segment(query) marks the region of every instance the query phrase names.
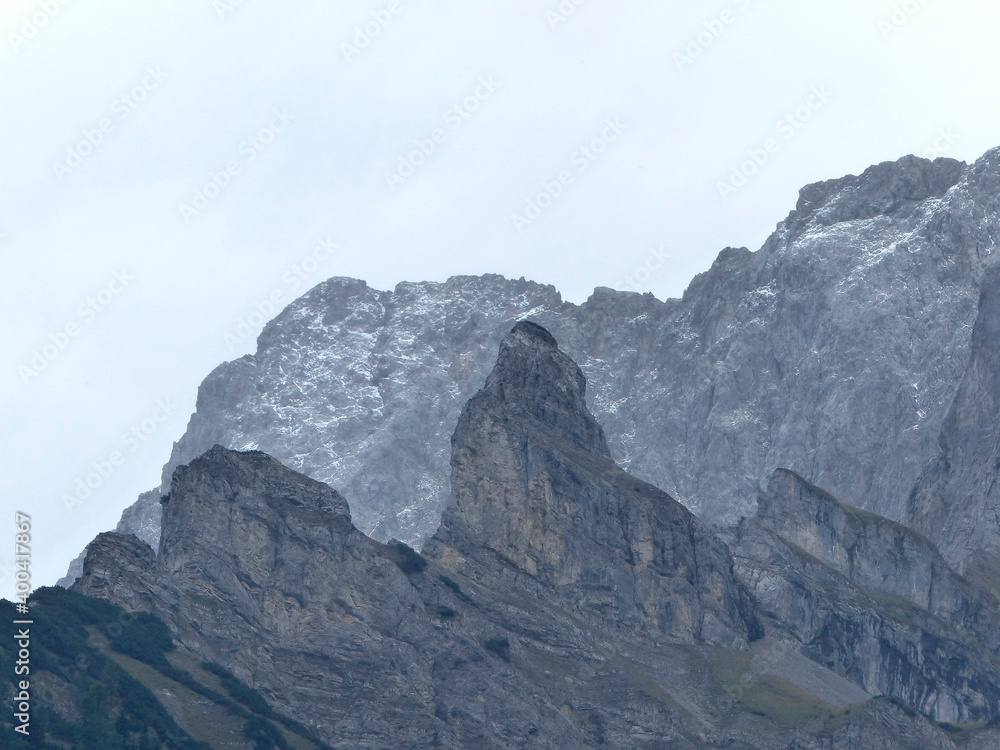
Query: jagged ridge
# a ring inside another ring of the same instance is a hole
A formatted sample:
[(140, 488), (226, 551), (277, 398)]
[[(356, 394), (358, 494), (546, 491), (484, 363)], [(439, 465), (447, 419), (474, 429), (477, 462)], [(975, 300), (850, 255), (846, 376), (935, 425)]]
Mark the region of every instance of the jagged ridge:
[[(774, 468), (788, 467), (833, 492), (894, 520), (907, 521), (906, 494), (938, 451), (938, 437), (966, 365), (983, 270), (995, 263), (1000, 161), (992, 151), (969, 168), (951, 160), (904, 159), (875, 166), (861, 175), (804, 187), (798, 206), (757, 253), (727, 248), (707, 273), (693, 280), (683, 300), (657, 301), (651, 297), (599, 288), (583, 306), (564, 303), (553, 288), (494, 276), (454, 278), (445, 283), (400, 284), (392, 293), (373, 290), (357, 280), (331, 279), (297, 300), (263, 330), (256, 354), (221, 366), (205, 380), (187, 434), (177, 443), (164, 475), (217, 443), (238, 449), (263, 449), (297, 469), (345, 490), (360, 528), (379, 539), (402, 538), (418, 546), (434, 531), (447, 498), (448, 439), (463, 403), (482, 385), (499, 341), (516, 319), (531, 318), (553, 332), (589, 378), (589, 405), (604, 427), (611, 453), (627, 470), (672, 494), (706, 521), (728, 524), (753, 514), (755, 498)], [(147, 499), (135, 522), (154, 527), (158, 504)]]

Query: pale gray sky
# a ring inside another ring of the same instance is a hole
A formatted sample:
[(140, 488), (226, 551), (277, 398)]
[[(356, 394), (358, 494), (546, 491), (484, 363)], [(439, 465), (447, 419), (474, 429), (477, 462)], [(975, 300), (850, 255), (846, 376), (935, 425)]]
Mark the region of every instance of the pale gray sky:
[[(998, 3), (981, 1), (790, 0), (647, 3), (626, 0), (380, 1), (347, 3), (186, 0), (169, 4), (83, 0), (6, 0), (0, 7), (0, 251), (4, 260), (0, 390), (4, 487), (0, 510), (0, 597), (13, 595), (13, 511), (33, 515), (33, 582), (51, 585), (94, 534), (112, 527), (137, 494), (156, 485), (172, 441), (183, 433), (200, 380), (219, 363), (251, 351), (271, 294), (283, 304), (330, 275), (359, 276), (375, 287), (489, 271), (554, 284), (569, 301), (581, 302), (599, 285), (677, 296), (726, 244), (756, 248), (794, 205), (799, 187), (910, 153), (972, 159), (999, 144)], [(65, 503), (95, 471), (106, 473), (84, 501)]]

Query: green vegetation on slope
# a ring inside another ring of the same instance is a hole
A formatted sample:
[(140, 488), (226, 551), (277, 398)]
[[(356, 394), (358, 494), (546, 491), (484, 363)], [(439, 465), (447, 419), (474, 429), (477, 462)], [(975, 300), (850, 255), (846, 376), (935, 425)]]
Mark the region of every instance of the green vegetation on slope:
[[(88, 628), (105, 632), (110, 640), (139, 653), (148, 648), (149, 657), (162, 642), (144, 643), (150, 634), (148, 620), (131, 615), (107, 602), (93, 599), (59, 588), (42, 588), (31, 597), (30, 675), (31, 719), (27, 738), (14, 731), (12, 715), (0, 716), (0, 748), (77, 748), (81, 750), (154, 750), (211, 750), (181, 729), (149, 689), (126, 672), (90, 641)], [(0, 639), (0, 672), (13, 676), (17, 647), (12, 633)], [(0, 599), (0, 616), (10, 629), (17, 616), (12, 602)], [(14, 694), (11, 683), (4, 680), (2, 690), (8, 706)]]
[[(31, 596), (30, 610), (31, 628), (31, 682), (30, 735), (15, 733), (10, 714), (0, 717), (0, 750), (211, 750), (220, 724), (233, 725), (260, 750), (330, 749), (305, 726), (273, 711), (261, 695), (220, 665), (207, 662), (202, 667), (217, 676), (230, 698), (176, 667), (166, 655), (175, 649), (167, 627), (159, 618), (147, 613), (130, 613), (113, 604), (57, 587), (40, 589)], [(185, 722), (198, 738), (181, 728), (156, 694), (180, 697), (184, 708), (199, 702), (201, 713), (211, 713), (213, 720)], [(13, 677), (18, 652), (13, 630), (0, 640), (0, 671)], [(19, 618), (12, 603), (0, 599), (0, 616), (8, 625)], [(11, 682), (0, 682), (0, 693), (9, 706), (15, 694)]]
[(750, 654), (743, 652), (721, 648), (716, 650), (714, 668), (716, 677), (724, 689), (735, 697), (738, 702), (751, 713), (766, 717), (786, 727), (800, 726), (813, 718), (824, 717), (831, 718), (840, 712), (836, 708), (790, 682), (772, 675), (754, 673)]

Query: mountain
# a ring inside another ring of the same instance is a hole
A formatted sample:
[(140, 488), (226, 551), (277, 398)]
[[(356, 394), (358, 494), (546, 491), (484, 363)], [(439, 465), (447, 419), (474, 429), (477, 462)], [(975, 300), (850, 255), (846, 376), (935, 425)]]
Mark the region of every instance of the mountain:
[[(608, 703), (597, 686), (544, 676), (548, 669), (578, 675), (607, 658), (594, 633), (615, 633), (607, 618), (623, 621), (624, 643), (652, 638), (671, 643), (722, 643), (743, 648), (759, 630), (748, 593), (735, 577), (729, 552), (691, 514), (667, 496), (628, 477), (610, 461), (601, 430), (585, 408), (582, 375), (545, 330), (523, 322), (510, 333), (486, 388), (469, 403), (454, 435), (453, 500), (446, 525), (429, 543), (438, 553), (424, 558), (403, 545), (380, 545), (352, 527), (347, 502), (328, 487), (289, 470), (265, 454), (214, 448), (175, 472), (164, 508), (160, 555), (130, 535), (104, 534), (90, 546), (78, 591), (136, 609), (151, 609), (168, 623), (182, 647), (225, 664), (291, 715), (313, 717), (313, 728), (323, 736), (343, 741), (465, 748), (478, 735), (487, 745), (510, 742), (536, 747), (582, 747), (592, 733), (636, 733), (685, 737), (664, 718), (672, 715), (643, 692)], [(523, 535), (524, 527), (561, 514), (568, 502), (579, 512), (561, 520), (590, 535), (585, 558), (564, 555), (552, 545), (565, 537), (559, 523), (545, 523), (543, 535)], [(603, 573), (621, 580), (622, 593), (631, 593), (631, 607), (619, 609)], [(507, 530), (482, 547), (485, 515)], [(559, 712), (582, 702), (596, 706), (572, 718)], [(623, 710), (596, 709), (602, 701)]]
[[(583, 305), (566, 304), (552, 287), (492, 275), (401, 285), (386, 293), (352, 279), (332, 278), (294, 302), (264, 328), (255, 353), (220, 366), (201, 384), (196, 411), (164, 469), (164, 481), (125, 512), (116, 532), (98, 536), (66, 581), (77, 592), (151, 618), (156, 648), (139, 650), (156, 673), (130, 672), (160, 698), (161, 713), (142, 712), (153, 735), (178, 745), (212, 741), (161, 692), (185, 689), (207, 696), (228, 737), (283, 737), (293, 745), (480, 747), (986, 748), (1000, 745), (1000, 524), (996, 512), (1000, 449), (1000, 267), (994, 256), (1000, 211), (1000, 148), (972, 164), (911, 157), (802, 189), (797, 205), (758, 252), (727, 248), (677, 301), (599, 288)], [(92, 606), (56, 596), (45, 606), (62, 607), (99, 659), (122, 665), (120, 640), (94, 634)], [(122, 677), (110, 667), (100, 675), (105, 715), (124, 717), (120, 736), (138, 737)], [(61, 734), (69, 737), (89, 692), (58, 685)]]
[[(627, 474), (611, 460), (604, 432), (587, 408), (585, 377), (548, 331), (533, 323), (520, 321), (501, 342), (494, 369), (461, 414), (452, 438), (451, 497), (440, 526), (420, 554), (400, 543), (382, 544), (357, 531), (343, 496), (258, 451), (237, 452), (218, 446), (175, 470), (164, 503), (159, 554), (133, 535), (104, 533), (91, 544), (75, 591), (164, 622), (177, 652), (151, 660), (175, 680), (182, 665), (217, 665), (263, 700), (274, 716), (300, 720), (299, 736), (350, 747), (535, 748), (895, 748), (903, 737), (915, 748), (955, 748), (950, 731), (970, 747), (986, 747), (998, 737), (992, 727), (945, 729), (897, 701), (871, 697), (832, 670), (802, 654), (787, 623), (766, 626), (726, 547), (706, 526), (667, 494)], [(184, 680), (208, 679), (192, 667)]]
[[(495, 276), (455, 277), (443, 283), (402, 283), (392, 291), (378, 291), (355, 279), (331, 278), (295, 301), (263, 329), (255, 353), (221, 365), (202, 382), (196, 410), (164, 469), (164, 485), (140, 499), (118, 526), (157, 546), (160, 495), (165, 494), (173, 471), (218, 443), (236, 450), (263, 450), (287, 465), (344, 491), (359, 529), (383, 542), (396, 537), (419, 548), (436, 530), (448, 496), (448, 440), (465, 402), (483, 385), (499, 342), (516, 320), (531, 319), (552, 332), (589, 379), (588, 406), (604, 427), (611, 456), (631, 474), (668, 492), (703, 520), (726, 529), (755, 514), (755, 501), (776, 468), (787, 468), (855, 505), (922, 530), (961, 571), (976, 549), (997, 545), (997, 525), (960, 522), (971, 515), (950, 500), (910, 500), (915, 487), (973, 481), (926, 471), (942, 454), (942, 432), (970, 364), (984, 276), (997, 264), (999, 149), (968, 165), (953, 160), (906, 157), (851, 176), (803, 187), (797, 205), (758, 252), (727, 248), (677, 301), (600, 288), (581, 306), (564, 302), (553, 287)], [(956, 520), (920, 524), (930, 506)], [(963, 541), (974, 529), (975, 545)]]

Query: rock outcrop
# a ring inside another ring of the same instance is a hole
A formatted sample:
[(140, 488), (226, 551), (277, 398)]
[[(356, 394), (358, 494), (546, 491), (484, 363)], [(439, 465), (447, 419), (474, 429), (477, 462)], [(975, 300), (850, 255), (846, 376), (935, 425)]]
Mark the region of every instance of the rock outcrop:
[[(117, 533), (101, 535), (89, 548), (78, 590), (163, 617), (185, 654), (226, 663), (288, 715), (309, 716), (320, 734), (369, 748), (393, 744), (450, 747), (891, 747), (895, 735), (916, 747), (950, 747), (954, 742), (914, 710), (944, 721), (985, 721), (1000, 712), (1000, 639), (992, 625), (1000, 612), (1000, 526), (996, 478), (1000, 472), (1000, 265), (1000, 148), (974, 163), (908, 158), (802, 189), (796, 208), (757, 253), (728, 247), (677, 301), (598, 288), (582, 306), (564, 303), (554, 288), (487, 275), (374, 290), (357, 280), (331, 278), (288, 306), (261, 334), (256, 353), (220, 366), (201, 384), (196, 412), (164, 469), (164, 482), (125, 513)], [(961, 739), (967, 747), (989, 746), (996, 727)], [(857, 696), (865, 709), (836, 713)], [(735, 559), (705, 523), (730, 540)], [(773, 710), (792, 704), (795, 720)]]
[(1000, 490), (997, 483), (1000, 472), (1000, 272), (990, 273), (983, 287), (971, 342), (971, 356), (940, 436), (940, 454), (929, 466), (912, 492), (907, 520), (910, 524), (938, 541), (943, 554), (960, 571), (996, 592), (1000, 592)]
[(460, 747), (480, 734), (515, 740), (506, 733), (517, 731), (525, 742), (533, 729), (543, 747), (573, 747), (570, 736), (553, 741), (560, 715), (483, 646), (493, 632), (475, 639), (472, 628), (455, 638), (450, 621), (461, 617), (454, 593), (426, 571), (419, 573), (427, 582), (424, 592), (412, 585), (405, 567), (415, 576), (422, 561), (414, 554), (376, 543), (352, 527), (345, 501), (330, 488), (283, 467), (263, 452), (235, 453), (218, 446), (176, 471), (164, 508), (163, 542), (156, 558), (137, 538), (105, 533), (90, 546), (77, 591), (109, 599), (129, 609), (152, 610), (168, 623), (181, 647), (203, 659), (223, 663), (285, 713), (305, 720), (320, 736), (358, 747), (405, 746)]
[(612, 617), (616, 625), (646, 630), (687, 642), (703, 642), (740, 648), (762, 634), (749, 596), (732, 571), (733, 562), (725, 546), (693, 515), (665, 493), (626, 474), (612, 462), (603, 432), (586, 407), (584, 375), (547, 331), (533, 323), (521, 321), (501, 343), (499, 358), (483, 389), (469, 401), (460, 418), (452, 442), (452, 500), (439, 529), (426, 548), (428, 556), (496, 590), (508, 576), (527, 576), (560, 596), (569, 607)]
[[(499, 360), (483, 391), (468, 403), (456, 431), (452, 506), (430, 562), (403, 545), (381, 545), (354, 529), (346, 501), (329, 487), (291, 471), (261, 452), (236, 453), (218, 446), (175, 471), (169, 495), (163, 497), (163, 530), (159, 556), (135, 536), (112, 533), (100, 535), (89, 548), (78, 591), (163, 616), (185, 649), (230, 665), (290, 715), (314, 717), (318, 733), (342, 740), (465, 747), (475, 737), (533, 747), (585, 747), (596, 733), (618, 737), (616, 744), (645, 744), (632, 736), (669, 737), (694, 748), (702, 730), (679, 716), (669, 701), (636, 689), (635, 676), (618, 685), (630, 693), (608, 701), (601, 688), (565, 686), (563, 680), (608, 672), (598, 663), (633, 663), (628, 648), (648, 650), (653, 643), (718, 644), (740, 649), (761, 632), (748, 593), (734, 575), (728, 550), (684, 508), (663, 493), (627, 476), (611, 462), (602, 430), (585, 407), (583, 375), (543, 328), (522, 322), (501, 343)], [(665, 673), (673, 653), (652, 657)], [(546, 670), (532, 663), (546, 652)]]
[(893, 696), (909, 706), (948, 722), (992, 719), (1000, 710), (1000, 639), (994, 625), (1000, 615), (1000, 601), (960, 576), (949, 568), (936, 548), (924, 537), (892, 521), (842, 503), (788, 470), (777, 470), (759, 504), (758, 516), (742, 525), (736, 547), (737, 567), (754, 592), (766, 619), (776, 631), (790, 633), (809, 657), (856, 682), (871, 694)]

